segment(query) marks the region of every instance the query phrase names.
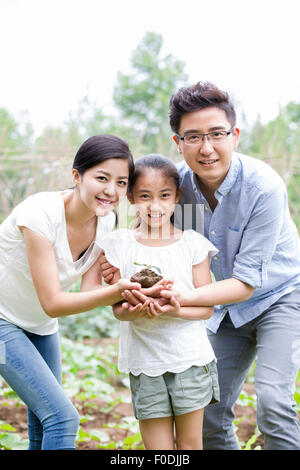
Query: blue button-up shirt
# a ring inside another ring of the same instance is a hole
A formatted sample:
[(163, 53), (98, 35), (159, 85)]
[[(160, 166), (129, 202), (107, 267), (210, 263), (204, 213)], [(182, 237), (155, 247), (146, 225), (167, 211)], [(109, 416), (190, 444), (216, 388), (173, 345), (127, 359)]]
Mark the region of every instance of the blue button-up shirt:
[(230, 168), (224, 180), (215, 193), (218, 203), (213, 213), (198, 185), (198, 178), (183, 160), (176, 165), (180, 174), (182, 195), (175, 213), (175, 224), (185, 229), (192, 228), (203, 234), (218, 248), (219, 253), (211, 259), (211, 269), (216, 281), (231, 278), (239, 279), (255, 288), (253, 295), (248, 300), (238, 303), (216, 306), (214, 314), (207, 322), (207, 326), (211, 331), (216, 332), (227, 311), (236, 328), (254, 319), (281, 297), (300, 286), (300, 246), (298, 232), (290, 216), (286, 188), (280, 176), (268, 165), (262, 161), (234, 152)]

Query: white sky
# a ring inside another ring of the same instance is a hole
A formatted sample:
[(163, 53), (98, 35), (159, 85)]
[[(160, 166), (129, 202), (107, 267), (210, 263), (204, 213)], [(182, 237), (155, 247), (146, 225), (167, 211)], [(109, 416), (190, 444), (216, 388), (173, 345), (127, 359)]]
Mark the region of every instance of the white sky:
[(101, 107), (109, 107), (112, 103), (112, 91), (116, 81), (118, 71), (129, 72), (131, 54), (147, 31), (162, 33), (164, 41), (163, 54), (170, 53), (185, 63), (185, 70), (191, 83), (201, 80), (208, 80), (229, 91), (240, 104), (251, 123), (259, 113), (265, 122), (277, 115), (279, 107), (291, 100), (300, 102), (300, 35), (299, 30), (300, 0), (150, 0), (0, 0), (0, 107), (6, 107), (16, 118), (25, 110), (37, 133), (47, 125), (59, 126), (77, 106), (79, 101), (87, 94)]

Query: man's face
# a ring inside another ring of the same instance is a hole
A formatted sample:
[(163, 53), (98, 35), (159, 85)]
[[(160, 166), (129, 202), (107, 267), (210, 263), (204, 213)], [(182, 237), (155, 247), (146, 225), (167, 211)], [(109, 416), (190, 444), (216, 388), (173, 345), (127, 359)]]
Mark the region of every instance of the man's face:
[[(239, 129), (235, 128), (235, 130), (225, 138), (223, 142), (212, 143), (205, 137), (196, 145), (188, 145), (183, 141), (174, 136), (179, 152), (183, 154), (184, 159), (191, 169), (198, 175), (199, 179), (206, 187), (210, 187), (214, 190), (219, 187), (226, 176), (229, 169), (232, 156), (234, 149), (238, 146), (239, 133)], [(196, 133), (204, 134), (212, 131), (221, 130), (229, 131), (232, 127), (227, 118), (225, 111), (215, 107), (210, 107), (186, 114), (182, 117), (178, 134), (182, 137), (187, 134)]]

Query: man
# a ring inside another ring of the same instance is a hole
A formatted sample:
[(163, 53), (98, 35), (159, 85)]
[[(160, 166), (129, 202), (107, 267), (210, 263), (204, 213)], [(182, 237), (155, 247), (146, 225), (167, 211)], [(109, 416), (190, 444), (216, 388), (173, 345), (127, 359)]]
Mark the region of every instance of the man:
[[(211, 269), (217, 282), (197, 289), (185, 296), (177, 297), (182, 305), (193, 305), (193, 298), (205, 306), (216, 305), (214, 314), (207, 324), (209, 335), (217, 360), (221, 398), (220, 403), (205, 408), (204, 433), (204, 449), (239, 449), (232, 422), (234, 418), (233, 409), (251, 365), (256, 357), (255, 387), (257, 398), (257, 423), (264, 437), (264, 449), (283, 450), (300, 449), (300, 430), (293, 396), (300, 355), (300, 245), (297, 230), (290, 217), (285, 186), (278, 174), (262, 161), (235, 152), (239, 138), (239, 130), (236, 126), (236, 114), (227, 94), (212, 84), (200, 82), (193, 86), (181, 89), (171, 97), (169, 114), (175, 142), (184, 159), (178, 166), (181, 180), (182, 194), (180, 201), (185, 222), (184, 211), (192, 205), (202, 209), (204, 235), (219, 249), (219, 253), (211, 259)], [(191, 222), (192, 228), (199, 230), (197, 214), (194, 210)], [(162, 291), (161, 295), (167, 298), (174, 292)], [(134, 304), (132, 296), (126, 299)]]
[(294, 407), (293, 392), (299, 364), (300, 330), (300, 251), (297, 231), (290, 217), (285, 186), (281, 179), (271, 168), (261, 161), (234, 152), (238, 144), (239, 135), (234, 108), (227, 95), (211, 83), (200, 83), (180, 90), (170, 99), (170, 122), (178, 149), (185, 159), (178, 166), (181, 178), (182, 196), (179, 204), (199, 204), (204, 206), (204, 235), (212, 241), (219, 250), (218, 256), (212, 258), (211, 268), (217, 282), (194, 293), (197, 298), (203, 297), (203, 305), (218, 305), (213, 316), (207, 323), (211, 342), (217, 358), (221, 397), (221, 403), (205, 408), (204, 449), (238, 449), (232, 423), (234, 417), (233, 408), (253, 360), (257, 357), (255, 384), (257, 399), (257, 418), (259, 429), (264, 434), (265, 449), (300, 449), (300, 437), (299, 424)]

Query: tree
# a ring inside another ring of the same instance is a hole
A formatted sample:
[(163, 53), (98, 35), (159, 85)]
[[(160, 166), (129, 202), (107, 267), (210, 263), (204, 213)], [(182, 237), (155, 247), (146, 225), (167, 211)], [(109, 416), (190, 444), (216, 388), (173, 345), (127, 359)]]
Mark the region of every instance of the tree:
[(170, 55), (162, 56), (163, 39), (161, 35), (152, 32), (148, 32), (132, 54), (131, 64), (133, 72), (129, 74), (118, 73), (117, 83), (115, 87), (113, 96), (116, 107), (120, 110), (121, 117), (132, 126), (142, 143), (143, 150), (153, 152), (169, 150), (171, 133), (168, 121), (168, 107), (171, 94), (179, 87), (186, 83), (187, 76), (184, 72), (184, 63)]
[(287, 185), (289, 198), (289, 204), (292, 216), (299, 228), (300, 228), (299, 204), (300, 196), (299, 184), (300, 178), (300, 103), (290, 102), (279, 110), (279, 114), (276, 118), (264, 125), (261, 122), (259, 117), (244, 139), (240, 147), (241, 151), (263, 160), (270, 164), (282, 177)]
[(31, 124), (27, 120), (24, 115), (21, 117), (21, 121), (19, 122), (4, 108), (0, 108), (0, 149), (1, 153), (19, 149), (20, 150), (31, 146), (31, 139), (33, 135), (33, 129)]

